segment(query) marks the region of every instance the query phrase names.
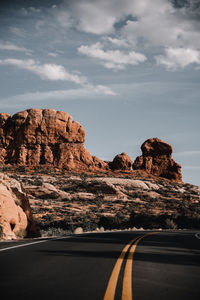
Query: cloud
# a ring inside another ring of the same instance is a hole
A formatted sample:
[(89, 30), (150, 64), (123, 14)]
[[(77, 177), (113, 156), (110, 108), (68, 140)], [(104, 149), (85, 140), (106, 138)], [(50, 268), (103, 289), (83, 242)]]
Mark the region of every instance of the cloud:
[(48, 56), (55, 57), (59, 56), (58, 55), (58, 53), (50, 52), (49, 51)]
[(0, 42), (0, 50), (16, 51), (23, 52), (29, 52), (27, 53), (31, 52), (30, 50), (23, 47), (20, 47), (9, 42), (1, 41)]
[(23, 7), (19, 10), (19, 14), (23, 16), (24, 17), (28, 16), (30, 13), (34, 13), (33, 14), (37, 13), (37, 14), (41, 12), (41, 9), (33, 7), (33, 6), (29, 7), (26, 7), (28, 8)]
[[(156, 53), (160, 52), (162, 56), (157, 58), (157, 62), (164, 64), (170, 69), (178, 67), (182, 68), (194, 62), (198, 63), (198, 59), (194, 57), (194, 51), (200, 51), (200, 10), (199, 1), (195, 0), (156, 0), (152, 1), (140, 0), (108, 0), (82, 0), (70, 1), (66, 0), (52, 9), (52, 12), (62, 27), (67, 28), (72, 27), (84, 32), (97, 35), (101, 35), (115, 47), (134, 47), (138, 52), (142, 52), (138, 49), (145, 49), (150, 53)], [(115, 56), (129, 57), (124, 53), (112, 53), (109, 51), (105, 51), (97, 44), (90, 46), (81, 46), (78, 51), (89, 56), (99, 58), (106, 68), (121, 69), (125, 67), (126, 63), (115, 63)], [(139, 62), (143, 59), (140, 53), (136, 53), (132, 52), (130, 59), (134, 64)], [(190, 49), (185, 51), (186, 59), (186, 64), (181, 57), (180, 49)], [(170, 54), (174, 57), (171, 60)], [(108, 57), (113, 55), (113, 59)], [(94, 52), (98, 50), (99, 54)], [(165, 59), (166, 54), (168, 55)]]
[[(149, 1), (143, 0), (108, 0), (110, 1), (104, 0), (81, 0), (71, 1), (65, 0), (62, 4), (53, 9), (52, 12), (54, 14), (61, 25), (66, 28), (72, 26), (76, 27), (78, 30), (99, 35), (114, 33), (116, 32), (116, 24), (123, 22), (121, 25), (122, 29), (122, 35), (128, 40), (137, 40), (143, 38), (152, 45), (162, 45), (166, 47), (173, 46), (188, 46), (191, 44), (200, 46), (200, 26), (198, 20), (199, 20), (200, 10), (197, 4), (198, 2), (193, 0), (181, 1), (170, 0), (172, 1), (160, 0)], [(182, 5), (174, 4), (179, 1)]]
[(107, 68), (116, 70), (123, 69), (128, 65), (136, 65), (145, 61), (146, 57), (142, 54), (137, 52), (132, 51), (127, 53), (117, 50), (110, 50), (104, 51), (103, 46), (101, 43), (97, 42), (97, 43), (90, 46), (85, 46), (83, 45), (78, 48), (78, 52), (82, 54), (86, 55), (90, 57), (95, 58)]
[(0, 60), (0, 65), (9, 65), (17, 67), (17, 68), (26, 70), (31, 72), (37, 75), (42, 79), (44, 80), (57, 81), (59, 80), (64, 81), (69, 81), (95, 91), (99, 92), (103, 92), (104, 94), (111, 95), (115, 95), (117, 94), (108, 87), (99, 85), (97, 85), (97, 86), (90, 83), (86, 77), (68, 72), (62, 65), (52, 64), (42, 64), (32, 59), (24, 60), (23, 60), (11, 58), (10, 59)]
[(109, 42), (115, 46), (122, 47), (128, 47), (130, 46), (126, 40), (122, 39), (108, 37), (104, 40), (110, 41)]
[(0, 98), (0, 108), (3, 109), (8, 107), (11, 106), (11, 107), (16, 106), (16, 107), (20, 106), (24, 106), (25, 104), (29, 105), (31, 102), (33, 105), (38, 102), (40, 103), (44, 103), (44, 102), (53, 100), (60, 101), (82, 100), (92, 100), (92, 101), (97, 98), (97, 95), (104, 95), (106, 94), (104, 88), (101, 89), (101, 86), (98, 86), (96, 89), (88, 87), (79, 88), (77, 89), (60, 90), (42, 91), (44, 92), (39, 91), (21, 94), (3, 98)]
[(29, 7), (29, 10), (34, 13), (40, 13), (41, 11), (42, 10), (34, 7)]
[(188, 48), (184, 49), (185, 48), (168, 48), (166, 49), (165, 50), (165, 55), (160, 55), (155, 57), (156, 61), (158, 65), (162, 65), (166, 66), (167, 69), (175, 70), (178, 68), (184, 68), (191, 64), (200, 64), (200, 51)]
[(111, 95), (113, 96), (118, 95), (118, 94), (108, 87), (103, 85), (99, 85), (93, 86), (92, 84), (91, 89), (92, 89), (96, 92), (98, 93), (102, 93), (106, 95)]
[(0, 65), (11, 65), (17, 67), (17, 68), (27, 70), (35, 74), (40, 76), (41, 79), (51, 80), (53, 81), (60, 80), (69, 81), (73, 82), (77, 84), (83, 84), (87, 82), (87, 80), (85, 77), (74, 74), (67, 72), (63, 66), (55, 64), (41, 64), (32, 59), (24, 60), (9, 58), (11, 59), (0, 60)]
[[(114, 25), (123, 13), (123, 5), (122, 1), (116, 0), (118, 1), (109, 1), (105, 0), (97, 1), (85, 0), (71, 1), (65, 0), (59, 7), (52, 9), (52, 13), (54, 14), (61, 25), (66, 28), (72, 24), (79, 30), (82, 31), (99, 35), (100, 34), (110, 33), (114, 31)], [(124, 0), (125, 3), (128, 0)]]

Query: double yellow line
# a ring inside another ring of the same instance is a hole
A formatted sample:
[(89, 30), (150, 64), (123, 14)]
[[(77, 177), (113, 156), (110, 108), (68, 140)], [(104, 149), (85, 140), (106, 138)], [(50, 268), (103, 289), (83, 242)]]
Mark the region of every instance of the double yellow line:
[(132, 273), (133, 257), (136, 247), (140, 240), (150, 234), (155, 234), (153, 233), (150, 233), (137, 237), (129, 242), (123, 249), (114, 267), (108, 283), (106, 291), (103, 300), (114, 300), (115, 296), (116, 288), (118, 280), (119, 275), (124, 258), (127, 252), (129, 251), (128, 256), (125, 267), (123, 281), (122, 291), (122, 295), (121, 299), (124, 300), (132, 300)]

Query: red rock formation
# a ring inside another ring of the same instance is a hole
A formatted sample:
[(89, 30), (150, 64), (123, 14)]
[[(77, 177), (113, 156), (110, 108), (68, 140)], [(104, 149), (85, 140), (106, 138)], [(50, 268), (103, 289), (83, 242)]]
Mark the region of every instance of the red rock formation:
[(71, 116), (67, 113), (48, 109), (30, 109), (18, 113), (13, 116), (12, 117), (5, 113), (0, 113), (0, 162), (20, 165), (35, 166), (42, 165), (51, 166), (55, 166), (60, 168), (64, 167), (68, 169), (81, 168), (89, 167), (94, 165), (93, 158), (84, 146), (85, 132), (82, 126), (77, 122), (73, 121)]
[(128, 154), (123, 152), (123, 153), (116, 155), (112, 162), (110, 162), (110, 165), (109, 163), (111, 169), (114, 170), (130, 170), (132, 165), (132, 161)]
[(98, 168), (105, 170), (108, 170), (109, 168), (109, 166), (108, 162), (104, 161), (103, 161), (97, 157), (96, 156), (92, 156), (94, 164), (95, 167)]
[(27, 198), (26, 194), (22, 189), (21, 184), (16, 180), (5, 175), (0, 172), (0, 226), (1, 230), (0, 235), (0, 239), (11, 239), (22, 238), (26, 236), (32, 237), (40, 235), (39, 231), (33, 218), (28, 198)]
[(137, 157), (135, 161), (134, 160), (133, 169), (136, 170), (143, 170), (150, 174), (157, 176), (175, 180), (177, 181), (181, 181), (182, 179), (181, 170), (181, 166), (174, 161), (171, 155), (173, 150), (171, 145), (168, 144), (157, 138), (152, 138), (154, 139), (149, 139), (144, 142), (141, 147), (142, 152), (142, 156)]

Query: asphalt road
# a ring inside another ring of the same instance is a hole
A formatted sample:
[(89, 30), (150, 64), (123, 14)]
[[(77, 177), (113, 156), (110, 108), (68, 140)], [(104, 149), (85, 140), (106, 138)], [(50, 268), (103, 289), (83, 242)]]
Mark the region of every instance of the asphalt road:
[(187, 299), (191, 300), (200, 299), (200, 239), (194, 234), (197, 232), (162, 232), (151, 234), (143, 231), (139, 232), (127, 231), (128, 232), (97, 233), (68, 237), (60, 239), (42, 240), (30, 240), (18, 242), (0, 242), (0, 297), (7, 300), (48, 299), (60, 300), (64, 299), (77, 300), (147, 300), (182, 300)]

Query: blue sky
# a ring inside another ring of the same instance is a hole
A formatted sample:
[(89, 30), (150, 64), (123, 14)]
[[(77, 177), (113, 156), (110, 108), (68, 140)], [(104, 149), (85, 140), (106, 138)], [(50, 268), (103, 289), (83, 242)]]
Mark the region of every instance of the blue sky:
[(200, 120), (200, 0), (156, 0), (152, 1), (142, 0), (103, 0), (45, 1), (29, 0), (23, 1), (7, 0), (0, 5), (0, 111), (12, 114), (28, 108), (50, 108), (66, 111), (84, 126), (87, 134), (85, 144), (91, 154), (106, 160), (112, 160), (115, 155), (122, 152), (127, 152), (133, 160), (141, 153), (140, 146), (148, 138), (157, 137), (171, 144), (174, 150), (173, 157), (182, 167), (184, 181), (199, 185), (200, 171), (200, 140), (199, 136)]

